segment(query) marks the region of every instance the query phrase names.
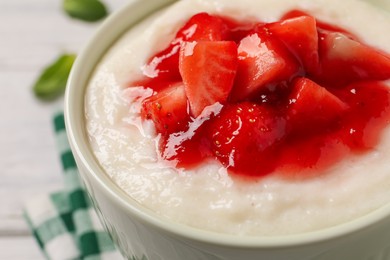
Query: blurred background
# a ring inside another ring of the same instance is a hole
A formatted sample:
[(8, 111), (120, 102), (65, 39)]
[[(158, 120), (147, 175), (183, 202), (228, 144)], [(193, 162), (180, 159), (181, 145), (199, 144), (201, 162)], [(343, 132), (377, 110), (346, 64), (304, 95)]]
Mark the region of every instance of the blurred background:
[[(0, 259), (44, 259), (24, 220), (22, 211), (25, 201), (34, 196), (61, 189), (63, 185), (59, 156), (56, 149), (52, 119), (53, 113), (62, 108), (62, 98), (52, 102), (42, 102), (35, 97), (32, 91), (32, 86), (44, 67), (51, 63), (62, 53), (78, 53), (96, 29), (99, 23), (87, 23), (69, 18), (62, 10), (62, 0), (0, 0), (0, 149)], [(106, 0), (105, 3), (112, 13), (125, 4), (129, 0)], [(370, 0), (386, 9), (390, 10), (390, 0)]]
[[(61, 189), (63, 184), (60, 162), (56, 147), (52, 122), (53, 112), (62, 108), (62, 99), (51, 102), (42, 102), (35, 97), (32, 90), (32, 85), (44, 68), (55, 60), (61, 54), (65, 52), (77, 53), (85, 44), (100, 23), (87, 23), (69, 18), (62, 10), (62, 0), (0, 0), (0, 134), (0, 259), (44, 259), (25, 222), (22, 211), (25, 201), (34, 196)], [(129, 1), (123, 0), (106, 0), (105, 2), (111, 13)]]

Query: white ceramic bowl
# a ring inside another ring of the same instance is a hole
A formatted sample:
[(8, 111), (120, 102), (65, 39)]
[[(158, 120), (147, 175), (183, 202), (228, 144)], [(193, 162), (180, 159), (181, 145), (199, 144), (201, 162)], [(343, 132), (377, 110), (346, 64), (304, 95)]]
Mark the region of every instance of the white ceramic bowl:
[(195, 260), (210, 259), (227, 260), (240, 259), (253, 260), (251, 259), (305, 260), (309, 259), (332, 260), (339, 259), (386, 260), (390, 259), (390, 204), (368, 215), (345, 224), (315, 232), (296, 235), (269, 237), (241, 237), (198, 230), (190, 227), (164, 220), (132, 199), (116, 186), (100, 167), (89, 146), (85, 127), (84, 98), (85, 90), (90, 77), (95, 67), (106, 51), (124, 32), (155, 11), (176, 1), (173, 0), (136, 0), (130, 2), (125, 8), (111, 16), (101, 27), (78, 58), (72, 71), (68, 84), (65, 102), (65, 116), (67, 131), (73, 153), (76, 159), (83, 181), (102, 222), (125, 257), (131, 259)]

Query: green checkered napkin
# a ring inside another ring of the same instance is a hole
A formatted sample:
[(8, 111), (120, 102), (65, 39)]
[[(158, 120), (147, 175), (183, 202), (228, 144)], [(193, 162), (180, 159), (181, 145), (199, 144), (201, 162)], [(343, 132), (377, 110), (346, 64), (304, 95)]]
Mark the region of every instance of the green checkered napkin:
[(49, 259), (84, 259), (89, 260), (108, 259), (113, 260), (122, 258), (114, 246), (108, 234), (103, 229), (80, 181), (78, 171), (72, 154), (69, 145), (66, 134), (63, 113), (61, 112), (55, 115), (54, 120), (55, 132), (63, 168), (65, 183), (65, 190), (47, 195), (41, 196), (33, 199), (28, 202), (25, 208), (25, 216), (33, 234), (42, 250), (45, 256)]

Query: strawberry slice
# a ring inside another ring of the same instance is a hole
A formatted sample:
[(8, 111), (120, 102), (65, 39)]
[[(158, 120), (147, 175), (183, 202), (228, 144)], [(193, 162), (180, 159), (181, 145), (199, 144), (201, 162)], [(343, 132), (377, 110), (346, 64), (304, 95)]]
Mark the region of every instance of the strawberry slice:
[(225, 103), (233, 85), (237, 67), (237, 45), (232, 41), (201, 41), (199, 42), (187, 42), (183, 44), (180, 55), (179, 69), (182, 76), (186, 94), (188, 98), (192, 115), (195, 117), (199, 116), (205, 107), (218, 103)]
[[(228, 39), (230, 36), (229, 28), (225, 20), (220, 17), (210, 15), (206, 13), (198, 13), (191, 17), (183, 27), (179, 29), (175, 37), (168, 47), (152, 57), (148, 63), (142, 68), (144, 75), (153, 80), (157, 76), (159, 81), (163, 80), (168, 81), (179, 81), (181, 78), (178, 68), (180, 47), (184, 41), (219, 41)], [(153, 82), (151, 85), (153, 88)]]
[(342, 85), (363, 80), (386, 80), (390, 79), (390, 56), (378, 50), (363, 44), (350, 38), (341, 33), (321, 32), (320, 51), (320, 62), (322, 67), (322, 71), (319, 76), (319, 80), (324, 82)]
[[(293, 131), (297, 132), (301, 132), (305, 134), (318, 132), (319, 129), (323, 130), (333, 122), (341, 117), (342, 114), (348, 109), (348, 105), (342, 101), (336, 96), (323, 87), (322, 87), (308, 78), (302, 77), (295, 79), (292, 85), (292, 91), (289, 100), (288, 117), (290, 120)], [(337, 125), (332, 124), (335, 128)]]
[(274, 36), (281, 40), (294, 55), (301, 61), (303, 66), (307, 73), (311, 74), (317, 71), (319, 66), (318, 45), (318, 36), (315, 17), (307, 16), (301, 16), (288, 19), (273, 23), (267, 24), (263, 28), (268, 31), (269, 34)]
[(187, 127), (190, 118), (188, 112), (187, 98), (185, 94), (183, 83), (177, 83), (167, 87), (163, 90), (148, 98), (143, 101), (141, 111), (141, 118), (144, 120), (148, 119), (153, 121), (157, 132), (165, 136), (175, 132), (182, 131)]
[(277, 144), (285, 137), (286, 131), (286, 121), (275, 113), (272, 109), (255, 103), (246, 102), (225, 106), (220, 114), (213, 119), (208, 127), (208, 135), (211, 141), (211, 150), (214, 155), (223, 165), (237, 173), (251, 175), (264, 175), (270, 172), (274, 169)]
[(253, 99), (260, 91), (272, 88), (281, 81), (289, 80), (291, 78), (299, 71), (299, 66), (292, 55), (282, 43), (264, 34), (254, 33), (242, 39), (238, 47), (238, 65), (237, 74), (234, 87), (230, 96), (233, 101), (239, 101), (249, 99)]

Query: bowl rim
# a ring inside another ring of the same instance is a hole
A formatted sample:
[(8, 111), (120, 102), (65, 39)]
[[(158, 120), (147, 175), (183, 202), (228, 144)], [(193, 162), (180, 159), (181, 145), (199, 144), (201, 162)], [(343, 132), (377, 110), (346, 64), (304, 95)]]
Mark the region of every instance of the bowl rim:
[(152, 13), (179, 0), (132, 0), (119, 10), (111, 15), (103, 22), (76, 59), (68, 80), (65, 97), (64, 115), (68, 138), (72, 151), (75, 156), (77, 163), (82, 165), (86, 171), (82, 174), (88, 174), (111, 201), (121, 208), (130, 216), (147, 225), (158, 229), (162, 232), (190, 240), (222, 246), (241, 248), (283, 248), (317, 243), (340, 237), (351, 235), (363, 230), (390, 216), (390, 203), (366, 215), (346, 223), (316, 231), (298, 234), (271, 236), (240, 236), (240, 239), (232, 235), (202, 230), (164, 219), (131, 198), (113, 182), (103, 170), (94, 156), (89, 146), (88, 140), (84, 126), (84, 95), (87, 84), (98, 62), (113, 43), (127, 30)]

